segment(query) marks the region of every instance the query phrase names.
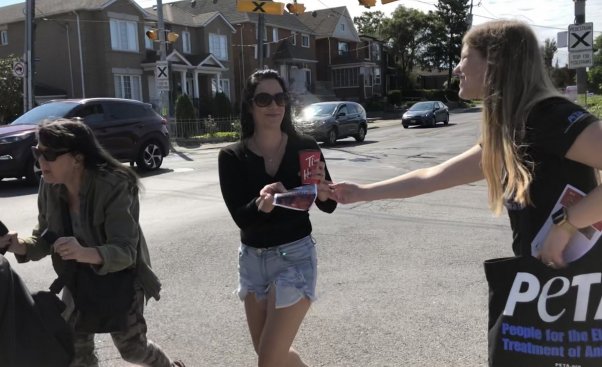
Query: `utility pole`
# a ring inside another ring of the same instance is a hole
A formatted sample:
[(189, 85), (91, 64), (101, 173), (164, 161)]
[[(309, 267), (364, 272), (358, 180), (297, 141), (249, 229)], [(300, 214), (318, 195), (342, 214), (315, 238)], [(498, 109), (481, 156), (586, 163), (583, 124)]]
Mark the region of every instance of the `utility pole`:
[(259, 13), (258, 16), (258, 24), (257, 22), (258, 29), (258, 33), (257, 31), (258, 37), (257, 45), (258, 49), (258, 69), (263, 69), (263, 59), (264, 39), (263, 41), (264, 36), (263, 34), (264, 32), (265, 18), (263, 13)]
[(34, 64), (34, 46), (35, 26), (35, 0), (26, 0), (26, 6), (25, 13), (26, 17), (25, 28), (26, 33), (25, 38), (25, 48), (24, 57), (26, 65), (26, 71), (24, 81), (24, 112), (30, 111), (33, 107), (35, 94), (34, 87), (34, 75), (35, 71)]
[[(159, 35), (160, 53), (160, 62), (165, 63), (167, 59), (166, 50), (166, 39), (163, 12), (162, 0), (157, 0), (157, 6), (158, 28)], [(159, 111), (162, 116), (169, 115), (170, 106), (169, 97), (171, 89), (171, 80), (169, 80), (169, 91), (161, 90), (160, 93)], [(169, 77), (170, 76), (169, 69), (169, 64), (167, 68), (168, 72)]]
[[(587, 75), (585, 67), (580, 67), (576, 69), (577, 89), (578, 94), (585, 94), (587, 99)], [(585, 23), (585, 6), (586, 0), (574, 0), (574, 4), (575, 22), (576, 25)]]

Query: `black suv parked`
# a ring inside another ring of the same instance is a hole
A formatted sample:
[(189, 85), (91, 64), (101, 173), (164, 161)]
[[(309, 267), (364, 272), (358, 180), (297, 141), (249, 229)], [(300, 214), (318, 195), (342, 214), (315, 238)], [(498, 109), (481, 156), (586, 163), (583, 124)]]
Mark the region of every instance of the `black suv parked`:
[(30, 182), (34, 183), (38, 181), (38, 172), (31, 151), (31, 146), (36, 145), (35, 132), (37, 125), (45, 119), (68, 118), (80, 117), (93, 130), (101, 145), (117, 159), (124, 162), (136, 163), (141, 170), (156, 170), (161, 166), (163, 159), (169, 152), (169, 138), (167, 121), (154, 111), (150, 104), (133, 100), (112, 98), (92, 98), (88, 99), (55, 100), (39, 106), (27, 112), (7, 126), (0, 126), (0, 179), (12, 177), (20, 178), (24, 177)]

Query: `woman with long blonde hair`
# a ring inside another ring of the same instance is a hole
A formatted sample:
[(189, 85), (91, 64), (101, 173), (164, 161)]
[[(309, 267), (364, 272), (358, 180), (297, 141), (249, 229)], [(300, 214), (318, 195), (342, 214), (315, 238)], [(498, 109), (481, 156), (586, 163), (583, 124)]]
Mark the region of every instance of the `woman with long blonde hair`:
[(554, 268), (560, 268), (566, 265), (563, 254), (570, 238), (577, 229), (587, 227), (602, 220), (602, 188), (596, 179), (597, 171), (602, 169), (602, 122), (581, 107), (562, 97), (553, 86), (545, 70), (539, 44), (529, 25), (513, 20), (495, 20), (474, 27), (464, 36), (461, 60), (453, 72), (460, 80), (459, 96), (464, 99), (480, 99), (484, 102), (480, 141), (464, 152), (436, 166), (420, 169), (383, 181), (362, 185), (344, 182), (331, 185), (332, 197), (342, 203), (411, 197), (485, 179), (488, 187), (489, 206), (494, 213), (500, 214), (505, 206), (509, 215), (514, 236), (513, 249), (516, 255), (531, 255), (531, 243), (566, 186), (571, 185), (588, 194), (582, 200), (557, 214), (561, 218), (548, 234), (538, 256), (544, 264)]

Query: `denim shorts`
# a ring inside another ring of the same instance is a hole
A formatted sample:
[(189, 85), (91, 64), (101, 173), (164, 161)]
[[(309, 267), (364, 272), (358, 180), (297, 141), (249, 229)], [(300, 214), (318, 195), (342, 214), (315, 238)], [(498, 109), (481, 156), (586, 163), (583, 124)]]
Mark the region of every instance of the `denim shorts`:
[(239, 286), (237, 292), (240, 299), (244, 300), (248, 293), (254, 293), (257, 300), (265, 299), (271, 286), (275, 286), (275, 298), (276, 308), (283, 308), (291, 306), (300, 301), (303, 297), (307, 297), (310, 301), (314, 301), (317, 277), (317, 260), (315, 242), (311, 235), (299, 240), (278, 246), (267, 248), (256, 248), (241, 244), (239, 251)]

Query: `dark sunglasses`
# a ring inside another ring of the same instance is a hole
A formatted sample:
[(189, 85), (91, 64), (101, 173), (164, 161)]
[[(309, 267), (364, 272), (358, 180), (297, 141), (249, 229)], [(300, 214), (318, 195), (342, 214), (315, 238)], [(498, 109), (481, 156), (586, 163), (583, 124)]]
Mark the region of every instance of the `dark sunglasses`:
[(39, 160), (40, 157), (44, 157), (45, 161), (51, 162), (55, 161), (58, 157), (62, 155), (70, 152), (70, 150), (62, 149), (64, 150), (58, 150), (46, 149), (42, 150), (35, 146), (31, 146), (33, 157), (34, 155), (35, 160)]
[(289, 99), (288, 94), (284, 93), (285, 92), (281, 92), (273, 95), (266, 93), (259, 93), (254, 96), (252, 100), (253, 100), (256, 106), (261, 107), (265, 107), (270, 106), (273, 100), (280, 107), (284, 106), (288, 103)]

